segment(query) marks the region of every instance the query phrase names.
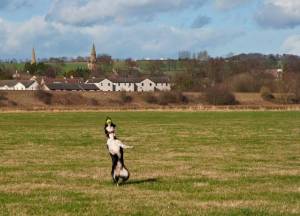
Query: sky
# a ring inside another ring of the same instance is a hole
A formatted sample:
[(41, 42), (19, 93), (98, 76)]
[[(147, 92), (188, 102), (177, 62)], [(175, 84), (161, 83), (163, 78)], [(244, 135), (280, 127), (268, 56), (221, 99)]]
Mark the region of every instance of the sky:
[(147, 58), (176, 58), (179, 51), (187, 50), (193, 52), (207, 50), (211, 56), (226, 56), (230, 54), (248, 53), (281, 54), (285, 53), (300, 55), (300, 0), (0, 0), (0, 59), (30, 59), (31, 51), (34, 46), (38, 58), (68, 56), (66, 57), (88, 56), (94, 42), (98, 54), (108, 54), (116, 58), (132, 58), (136, 59)]

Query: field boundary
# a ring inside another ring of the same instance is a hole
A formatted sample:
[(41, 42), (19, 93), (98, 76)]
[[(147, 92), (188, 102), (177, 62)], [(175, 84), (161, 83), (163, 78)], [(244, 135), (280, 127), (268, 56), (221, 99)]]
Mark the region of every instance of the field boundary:
[(0, 109), (0, 113), (12, 113), (33, 112), (118, 112), (122, 111), (127, 112), (182, 112), (206, 112), (217, 111), (224, 112), (229, 111), (227, 112), (240, 111), (238, 112), (247, 111), (258, 111), (256, 112), (263, 111), (300, 111), (300, 105), (289, 106), (285, 105), (275, 106), (220, 106), (213, 106), (202, 105), (198, 106), (172, 106), (162, 107), (152, 108), (154, 107), (149, 108), (131, 107), (125, 106), (121, 108), (113, 108), (85, 107), (86, 108), (78, 107), (38, 107), (30, 109), (26, 108), (22, 109), (16, 108), (18, 109), (8, 108)]
[(124, 101), (124, 97), (119, 93), (101, 92), (88, 92), (84, 93), (76, 92), (51, 92), (51, 95), (37, 95), (36, 92), (28, 91), (30, 92), (4, 92), (4, 99), (0, 100), (0, 112), (28, 112), (37, 111), (58, 112), (77, 111), (85, 112), (89, 111), (93, 112), (120, 111), (183, 111), (187, 112), (200, 111), (265, 111), (269, 110), (282, 111), (300, 111), (300, 104), (278, 104), (263, 100), (259, 93), (234, 93), (239, 103), (235, 105), (220, 105), (216, 106), (207, 104), (203, 98), (202, 93), (193, 93), (187, 92), (183, 94), (189, 98), (188, 103), (180, 102), (166, 104), (152, 103), (146, 101), (143, 94), (132, 93), (127, 95), (130, 99), (130, 101)]

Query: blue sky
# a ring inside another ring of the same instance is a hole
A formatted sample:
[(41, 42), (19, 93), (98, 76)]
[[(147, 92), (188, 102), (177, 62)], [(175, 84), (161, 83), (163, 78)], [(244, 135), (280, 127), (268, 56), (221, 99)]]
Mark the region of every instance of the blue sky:
[(195, 52), (206, 50), (213, 56), (225, 56), (229, 53), (247, 53), (254, 52), (279, 54), (286, 53), (300, 55), (300, 0), (163, 0), (51, 0), (0, 0), (0, 59), (14, 58), (21, 59), (30, 58), (31, 48), (35, 47), (38, 57), (62, 56), (75, 57), (80, 55), (85, 56), (89, 54), (92, 43), (94, 42), (98, 53), (106, 53), (111, 55), (115, 58), (161, 58), (176, 57), (179, 50), (188, 50)]

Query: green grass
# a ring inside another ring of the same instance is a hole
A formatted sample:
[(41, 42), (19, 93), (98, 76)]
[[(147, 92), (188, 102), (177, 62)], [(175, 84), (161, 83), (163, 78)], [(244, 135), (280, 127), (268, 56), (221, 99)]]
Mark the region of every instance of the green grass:
[(80, 63), (75, 62), (77, 63), (65, 63), (63, 67), (62, 68), (62, 74), (66, 73), (70, 71), (75, 70), (78, 68), (87, 68), (87, 63), (83, 62), (78, 62)]
[[(30, 113), (0, 114), (0, 215), (300, 215), (300, 112), (162, 112), (114, 112), (112, 113)], [(105, 144), (105, 138), (103, 134), (103, 121), (109, 114), (118, 125), (118, 135), (121, 140), (135, 148), (125, 152), (125, 162), (131, 173), (131, 178), (127, 184), (117, 187), (111, 183), (110, 172), (111, 162)]]
[[(56, 63), (46, 63), (52, 66), (56, 66), (61, 69), (60, 70), (57, 76), (63, 76), (67, 73), (75, 70), (78, 68), (87, 68), (87, 62), (65, 62), (64, 64)], [(176, 61), (169, 63), (167, 62), (169, 61), (162, 61), (160, 67), (161, 71), (170, 76), (176, 74), (176, 73), (184, 71), (184, 66), (180, 61)], [(20, 72), (24, 70), (25, 63), (0, 63), (1, 64), (2, 64), (6, 67), (12, 67), (19, 71)], [(149, 62), (144, 60), (139, 60), (137, 63), (138, 67), (145, 73), (149, 73)], [(114, 61), (113, 68), (121, 69), (125, 70), (129, 67), (126, 64), (125, 60), (120, 60), (122, 61)], [(112, 68), (108, 67), (104, 68), (108, 73), (112, 73)]]
[(22, 71), (25, 65), (25, 63), (0, 63), (0, 65), (4, 65), (6, 67), (10, 67), (14, 68), (20, 72), (21, 71)]

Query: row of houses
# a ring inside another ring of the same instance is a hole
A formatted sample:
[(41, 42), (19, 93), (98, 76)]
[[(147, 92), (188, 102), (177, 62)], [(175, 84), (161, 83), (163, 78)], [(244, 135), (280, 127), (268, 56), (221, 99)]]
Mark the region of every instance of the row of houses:
[(40, 85), (39, 84), (37, 81), (33, 80), (0, 80), (0, 90), (20, 90), (18, 91), (25, 90), (38, 90)]
[(4, 80), (0, 81), (0, 90), (40, 90), (38, 89), (53, 91), (118, 91), (137, 92), (160, 91), (167, 91), (171, 90), (171, 85), (170, 81), (168, 77), (137, 78), (112, 77), (114, 78), (95, 78), (88, 80), (85, 82), (81, 79), (55, 79), (41, 78), (43, 79), (32, 78), (32, 80)]
[(87, 81), (87, 84), (94, 84), (102, 91), (119, 91), (138, 92), (159, 91), (170, 91), (171, 89), (171, 85), (170, 81), (168, 77), (163, 77), (141, 78), (130, 78), (114, 77), (116, 78), (112, 78), (92, 79)]

